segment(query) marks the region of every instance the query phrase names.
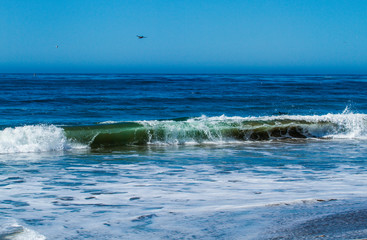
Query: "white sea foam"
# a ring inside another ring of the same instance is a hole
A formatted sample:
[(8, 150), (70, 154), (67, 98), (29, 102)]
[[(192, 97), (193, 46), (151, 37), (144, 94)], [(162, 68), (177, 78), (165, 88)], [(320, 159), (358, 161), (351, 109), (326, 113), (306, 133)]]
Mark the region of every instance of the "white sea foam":
[[(32, 227), (50, 239), (77, 239), (81, 237), (97, 239), (146, 239), (167, 238), (173, 234), (182, 238), (190, 234), (196, 235), (198, 239), (215, 238), (219, 233), (229, 239), (243, 239), (231, 235), (241, 228), (241, 234), (247, 238), (247, 231), (262, 233), (265, 228), (254, 231), (253, 227), (274, 217), (285, 216), (280, 210), (290, 205), (292, 209), (303, 208), (305, 204), (317, 210), (324, 205), (338, 205), (342, 212), (346, 208), (339, 200), (367, 196), (365, 190), (367, 173), (363, 167), (346, 164), (336, 168), (321, 169), (323, 164), (309, 167), (294, 163), (303, 153), (311, 153), (307, 161), (313, 163), (312, 157), (330, 149), (330, 145), (326, 144), (321, 149), (303, 145), (298, 149), (292, 147), (291, 159), (282, 161), (283, 156), (287, 155), (287, 149), (273, 150), (280, 158), (269, 157), (266, 164), (255, 164), (263, 158), (261, 151), (272, 152), (268, 147), (257, 147), (251, 150), (240, 148), (227, 149), (217, 148), (207, 149), (193, 148), (189, 151), (174, 150), (165, 152), (145, 153), (140, 152), (136, 155), (120, 155), (113, 153), (99, 156), (102, 162), (98, 163), (81, 163), (79, 158), (72, 160), (74, 164), (67, 163), (60, 171), (60, 165), (63, 161), (47, 163), (47, 171), (35, 171), (35, 165), (16, 168), (1, 179), (3, 184), (12, 184), (11, 187), (0, 187), (0, 197), (26, 203), (30, 206), (17, 207), (7, 204), (3, 211), (7, 215), (14, 213), (14, 209), (21, 209), (16, 215), (17, 219), (42, 220)], [(331, 163), (337, 159), (333, 154), (325, 153), (325, 159)], [(20, 175), (27, 181), (18, 184), (13, 177)], [(129, 160), (122, 164), (110, 162), (119, 159)], [(345, 151), (348, 146), (336, 153), (343, 157)], [(206, 231), (211, 225), (216, 233)], [(225, 227), (218, 228), (219, 224)], [(136, 231), (137, 227), (143, 230)]]
[(104, 122), (99, 122), (96, 124), (114, 124), (119, 123), (121, 122), (115, 121), (102, 121)]
[(6, 153), (29, 152), (40, 152), (59, 151), (64, 150), (70, 148), (70, 145), (65, 137), (63, 129), (52, 125), (31, 125), (27, 126), (11, 128), (6, 128), (0, 131), (0, 153)]

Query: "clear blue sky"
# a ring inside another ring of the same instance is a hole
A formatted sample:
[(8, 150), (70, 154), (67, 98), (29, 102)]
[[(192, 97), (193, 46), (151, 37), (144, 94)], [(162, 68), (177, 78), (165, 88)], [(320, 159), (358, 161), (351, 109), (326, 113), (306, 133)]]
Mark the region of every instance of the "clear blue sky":
[[(0, 72), (71, 72), (160, 73), (367, 73), (367, 0), (195, 0), (62, 0), (0, 0)], [(141, 40), (135, 38), (137, 34), (149, 37)]]

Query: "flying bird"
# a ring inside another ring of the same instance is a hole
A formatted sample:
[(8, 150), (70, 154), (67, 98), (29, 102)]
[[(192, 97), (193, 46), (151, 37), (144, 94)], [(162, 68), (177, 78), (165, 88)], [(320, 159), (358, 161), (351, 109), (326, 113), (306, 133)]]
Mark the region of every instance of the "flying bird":
[(56, 49), (57, 48), (60, 46), (56, 45)]
[(136, 35), (138, 39), (139, 39), (148, 38), (142, 35)]

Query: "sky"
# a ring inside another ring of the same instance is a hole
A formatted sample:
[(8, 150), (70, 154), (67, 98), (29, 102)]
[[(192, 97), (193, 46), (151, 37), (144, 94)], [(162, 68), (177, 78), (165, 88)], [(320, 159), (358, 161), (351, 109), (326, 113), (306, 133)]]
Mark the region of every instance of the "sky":
[[(5, 73), (201, 73), (239, 73), (338, 74), (360, 74), (367, 73), (367, 0), (361, 0), (62, 0), (0, 0), (0, 72)], [(140, 40), (135, 35), (143, 35), (148, 37)]]

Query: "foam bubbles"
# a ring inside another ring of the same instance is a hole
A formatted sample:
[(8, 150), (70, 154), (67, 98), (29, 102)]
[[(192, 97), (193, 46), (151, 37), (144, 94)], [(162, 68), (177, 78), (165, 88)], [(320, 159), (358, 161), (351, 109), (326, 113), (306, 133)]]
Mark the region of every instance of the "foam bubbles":
[(40, 152), (59, 151), (71, 148), (64, 134), (64, 129), (51, 125), (30, 125), (26, 126), (11, 128), (6, 128), (0, 132), (0, 153), (7, 153), (30, 152)]

